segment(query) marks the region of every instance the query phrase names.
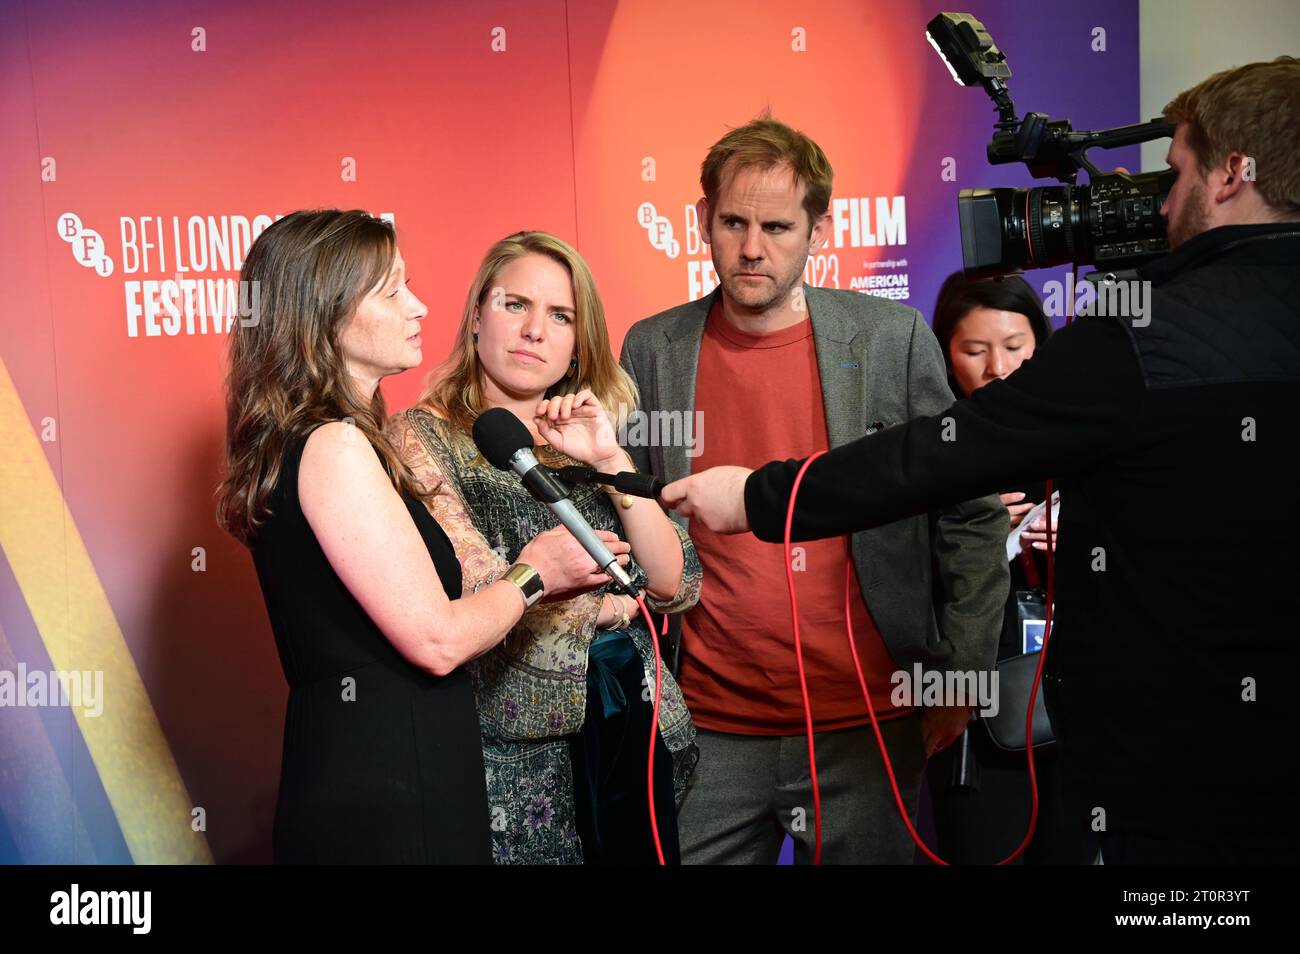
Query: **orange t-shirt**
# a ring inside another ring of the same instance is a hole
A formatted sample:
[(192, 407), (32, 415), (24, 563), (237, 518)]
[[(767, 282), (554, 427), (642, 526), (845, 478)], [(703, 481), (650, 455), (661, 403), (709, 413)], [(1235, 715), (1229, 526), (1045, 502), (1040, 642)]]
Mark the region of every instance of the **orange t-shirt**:
[[(693, 522), (689, 531), (705, 571), (701, 599), (685, 616), (679, 682), (697, 725), (708, 730), (749, 735), (794, 735), (805, 729), (781, 544), (762, 543), (751, 534), (720, 536)], [(695, 410), (704, 414), (703, 451), (691, 461), (695, 472), (723, 463), (757, 467), (772, 459), (802, 458), (829, 445), (811, 321), (763, 335), (742, 332), (725, 321), (716, 302), (706, 324), (697, 370)], [(815, 729), (819, 731), (856, 726), (869, 721), (850, 652), (844, 622), (845, 563), (849, 556), (848, 537), (795, 544), (792, 551), (805, 667)], [(891, 674), (898, 668), (882, 641), (854, 573), (851, 579), (851, 613), (859, 656), (878, 718), (904, 714), (890, 704)]]

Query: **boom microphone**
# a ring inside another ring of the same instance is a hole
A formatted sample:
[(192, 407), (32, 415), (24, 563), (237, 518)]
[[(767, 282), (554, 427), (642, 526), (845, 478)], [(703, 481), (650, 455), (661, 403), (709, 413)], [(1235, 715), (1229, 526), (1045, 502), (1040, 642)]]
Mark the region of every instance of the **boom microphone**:
[(551, 469), (552, 473), (568, 484), (583, 483), (596, 483), (612, 486), (620, 493), (657, 500), (666, 484), (663, 480), (652, 475), (629, 472), (622, 472), (612, 475), (599, 472), (589, 467), (567, 466), (559, 469)]

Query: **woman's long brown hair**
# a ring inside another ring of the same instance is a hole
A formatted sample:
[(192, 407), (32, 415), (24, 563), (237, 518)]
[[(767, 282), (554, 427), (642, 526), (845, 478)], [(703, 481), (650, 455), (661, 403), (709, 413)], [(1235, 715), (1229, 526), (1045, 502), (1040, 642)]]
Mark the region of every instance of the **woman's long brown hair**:
[(218, 492), (217, 519), (220, 526), (247, 546), (270, 510), (269, 500), (279, 478), (285, 447), (320, 423), (348, 420), (366, 436), (396, 487), (414, 491), (413, 478), (382, 433), (387, 414), (380, 389), (366, 405), (356, 395), (339, 346), (340, 331), (363, 297), (387, 278), (395, 258), (396, 240), (392, 225), (361, 210), (298, 211), (270, 225), (251, 246), (240, 277), (244, 289), (257, 289), (246, 298), (257, 303), (252, 315), (237, 321), (231, 332), (227, 386), (226, 474)]

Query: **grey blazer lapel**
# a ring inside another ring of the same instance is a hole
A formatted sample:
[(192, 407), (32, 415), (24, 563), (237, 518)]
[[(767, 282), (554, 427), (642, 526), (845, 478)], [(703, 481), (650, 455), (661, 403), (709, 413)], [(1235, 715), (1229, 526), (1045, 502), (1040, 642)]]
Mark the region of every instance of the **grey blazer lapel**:
[[(661, 383), (659, 391), (659, 409), (668, 412), (680, 412), (683, 416), (681, 434), (691, 434), (696, 441), (702, 439), (703, 434), (697, 434), (694, 426), (696, 381), (702, 339), (707, 317), (717, 291), (681, 307), (679, 313), (664, 330), (665, 344), (655, 353), (656, 379)], [(670, 482), (690, 475), (692, 458), (687, 457), (682, 441), (673, 441), (661, 447), (664, 479)]]
[(855, 321), (836, 296), (828, 294), (821, 289), (805, 284), (804, 289), (813, 327), (829, 442), (833, 449), (863, 436), (867, 432), (868, 383), (865, 377), (867, 336), (860, 321)]

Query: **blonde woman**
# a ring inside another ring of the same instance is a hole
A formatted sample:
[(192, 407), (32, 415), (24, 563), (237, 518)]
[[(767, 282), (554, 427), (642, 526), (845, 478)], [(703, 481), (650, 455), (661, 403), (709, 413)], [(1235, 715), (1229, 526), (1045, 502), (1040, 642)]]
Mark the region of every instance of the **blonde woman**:
[[(555, 467), (582, 463), (607, 473), (633, 469), (615, 438), (609, 415), (635, 406), (636, 391), (610, 351), (602, 306), (589, 270), (574, 248), (547, 232), (522, 232), (503, 239), (488, 251), (469, 290), (453, 350), (419, 404), (391, 421), (390, 434), (406, 465), (433, 491), (424, 502), (452, 539), (469, 588), (488, 584), (507, 569), (524, 541), (558, 523), (548, 508), (531, 497), (514, 474), (494, 470), (477, 452), (470, 431), (479, 413), (494, 407), (510, 409), (531, 432), (539, 462)], [(497, 863), (640, 863), (656, 859), (648, 821), (646, 773), (654, 663), (650, 634), (631, 599), (606, 588), (528, 611), (500, 645), (471, 665), (482, 735), (494, 855)], [(595, 529), (615, 531), (632, 545), (629, 568), (656, 612), (680, 612), (697, 601), (702, 575), (691, 543), (653, 500), (614, 497), (599, 487), (577, 486), (570, 499)], [(670, 863), (678, 858), (674, 802), (695, 762), (694, 728), (676, 682), (665, 671), (656, 758), (655, 802), (661, 842)]]

